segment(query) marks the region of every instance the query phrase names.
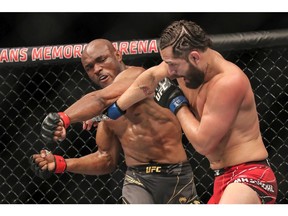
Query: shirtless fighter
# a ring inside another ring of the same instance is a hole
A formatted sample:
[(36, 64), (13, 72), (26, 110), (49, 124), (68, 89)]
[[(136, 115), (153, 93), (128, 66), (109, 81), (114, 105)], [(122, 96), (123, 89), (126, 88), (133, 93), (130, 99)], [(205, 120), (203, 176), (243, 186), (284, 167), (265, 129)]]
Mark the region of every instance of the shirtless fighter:
[[(215, 171), (214, 189), (213, 194), (208, 203), (250, 203), (254, 204), (267, 203), (275, 203), (277, 196), (277, 184), (275, 176), (268, 162), (268, 153), (263, 142), (260, 130), (254, 95), (249, 80), (245, 74), (239, 67), (223, 58), (221, 54), (211, 48), (212, 42), (202, 28), (192, 21), (181, 20), (174, 22), (164, 30), (160, 38), (160, 51), (163, 62), (159, 65), (151, 68), (141, 74), (123, 95), (108, 109), (110, 113), (122, 113), (133, 104), (154, 93), (156, 86), (155, 100), (162, 106), (170, 109), (177, 117), (186, 136), (196, 151), (205, 156), (209, 160), (211, 169)], [(167, 79), (161, 80), (165, 77), (176, 78), (181, 90)], [(115, 119), (120, 115), (110, 116)]]
[[(124, 203), (169, 203), (173, 204), (180, 203), (200, 203), (196, 191), (192, 169), (182, 144), (182, 132), (181, 127), (175, 115), (168, 110), (160, 106), (150, 97), (134, 105), (126, 111), (126, 114), (115, 121), (111, 120), (104, 120), (99, 123), (96, 135), (96, 143), (99, 149), (94, 153), (78, 158), (71, 158), (67, 159), (43, 150), (38, 154), (32, 155), (32, 169), (40, 176), (44, 177), (52, 172), (61, 173), (66, 171), (74, 173), (89, 175), (101, 175), (109, 173), (115, 169), (118, 162), (119, 154), (122, 146), (127, 167), (122, 193)], [(104, 104), (108, 101), (115, 101), (145, 69), (138, 67), (128, 66), (123, 63), (121, 53), (114, 48), (111, 42), (103, 39), (97, 39), (89, 43), (83, 52), (81, 62), (90, 79), (102, 88), (89, 94), (88, 98), (99, 104)], [(61, 113), (51, 113), (43, 120), (41, 135), (46, 142), (51, 142), (60, 138), (64, 139), (66, 135), (66, 129), (70, 121), (69, 110), (75, 113), (70, 116), (77, 116), (77, 104)], [(87, 106), (86, 112), (98, 114), (95, 108)], [(80, 104), (79, 110), (90, 102), (86, 101), (88, 103)]]

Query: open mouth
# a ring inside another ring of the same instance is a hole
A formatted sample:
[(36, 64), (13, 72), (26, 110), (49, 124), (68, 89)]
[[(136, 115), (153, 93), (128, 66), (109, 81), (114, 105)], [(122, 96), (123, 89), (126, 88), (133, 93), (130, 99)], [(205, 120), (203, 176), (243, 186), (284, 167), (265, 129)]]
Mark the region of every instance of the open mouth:
[(106, 75), (100, 75), (99, 77), (99, 81), (102, 82), (106, 82), (107, 81), (109, 77)]

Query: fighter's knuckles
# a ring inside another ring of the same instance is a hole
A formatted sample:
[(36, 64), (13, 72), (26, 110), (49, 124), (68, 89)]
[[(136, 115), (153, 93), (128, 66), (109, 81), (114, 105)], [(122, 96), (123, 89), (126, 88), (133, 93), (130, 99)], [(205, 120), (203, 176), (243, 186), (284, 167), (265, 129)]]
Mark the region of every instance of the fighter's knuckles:
[(59, 122), (60, 121), (60, 117), (59, 114), (54, 112), (55, 113), (49, 113), (46, 118), (47, 122), (52, 123), (50, 124), (55, 124)]
[(41, 130), (41, 137), (45, 142), (49, 143), (53, 142), (53, 139), (51, 137), (53, 133), (54, 132), (49, 131), (51, 130), (47, 130), (43, 128)]
[(42, 149), (40, 152), (39, 156), (43, 155), (42, 154), (46, 155), (47, 151), (48, 150)]
[(38, 166), (42, 169), (46, 164), (46, 167), (48, 163), (45, 159), (44, 161), (40, 161), (38, 164)]
[(54, 132), (54, 136), (59, 137), (62, 135), (62, 131), (60, 130), (58, 130)]
[(42, 157), (38, 157), (34, 159), (34, 163), (38, 164), (45, 160), (46, 159), (40, 158)]
[(58, 121), (58, 126), (62, 126), (63, 128), (64, 124), (64, 123), (62, 119), (60, 119), (59, 123)]
[(39, 155), (41, 154), (34, 154), (30, 157), (34, 159), (35, 159), (41, 156)]
[(54, 118), (52, 114), (50, 114), (52, 113), (48, 114), (45, 118), (42, 123), (42, 127), (45, 128), (55, 128), (60, 120), (60, 117), (58, 120)]

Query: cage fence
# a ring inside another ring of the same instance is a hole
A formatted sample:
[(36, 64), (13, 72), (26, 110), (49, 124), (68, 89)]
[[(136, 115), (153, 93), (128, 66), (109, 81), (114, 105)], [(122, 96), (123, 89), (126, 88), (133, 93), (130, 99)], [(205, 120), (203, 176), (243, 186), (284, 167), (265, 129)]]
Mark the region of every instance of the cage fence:
[[(86, 44), (77, 45), (69, 45), (0, 49), (0, 79), (1, 83), (0, 100), (1, 104), (0, 109), (0, 203), (5, 204), (26, 204), (41, 203), (64, 204), (92, 203), (96, 204), (105, 203), (113, 204), (121, 203), (121, 193), (126, 165), (122, 154), (116, 170), (110, 174), (99, 176), (90, 176), (70, 173), (56, 174), (45, 180), (39, 178), (30, 170), (29, 157), (46, 146), (55, 154), (61, 155), (66, 158), (81, 157), (97, 150), (95, 139), (96, 130), (86, 131), (82, 130), (82, 123), (76, 123), (69, 127), (67, 139), (60, 143), (45, 145), (39, 137), (41, 123), (46, 115), (51, 112), (64, 110), (82, 96), (98, 88), (91, 82), (83, 69), (80, 60), (81, 52)], [(279, 188), (277, 200), (278, 204), (288, 203), (288, 173), (287, 143), (288, 131), (287, 125), (288, 113), (288, 70), (288, 29), (279, 31), (243, 33), (211, 36), (216, 49), (227, 59), (235, 63), (246, 73), (250, 80), (254, 91), (259, 115), (261, 132), (268, 152), (272, 168), (275, 172)], [(157, 39), (141, 40), (115, 42), (114, 46), (123, 51), (125, 64), (141, 66), (148, 68), (161, 62), (157, 46)], [(184, 147), (194, 172), (197, 190), (202, 201), (206, 203), (211, 195), (213, 186), (213, 172), (209, 168), (209, 163), (205, 158), (196, 152), (183, 134)]]

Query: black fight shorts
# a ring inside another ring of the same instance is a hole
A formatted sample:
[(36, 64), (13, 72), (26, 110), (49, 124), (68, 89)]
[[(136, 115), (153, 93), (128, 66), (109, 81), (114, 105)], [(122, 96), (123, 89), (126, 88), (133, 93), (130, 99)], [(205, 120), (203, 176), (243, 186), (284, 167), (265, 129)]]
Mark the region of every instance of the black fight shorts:
[(128, 167), (126, 173), (123, 186), (122, 197), (123, 203), (132, 204), (200, 204), (199, 198), (197, 194), (195, 185), (194, 180), (194, 175), (190, 164), (188, 161), (184, 163), (174, 164), (157, 164), (159, 163), (130, 167)]

